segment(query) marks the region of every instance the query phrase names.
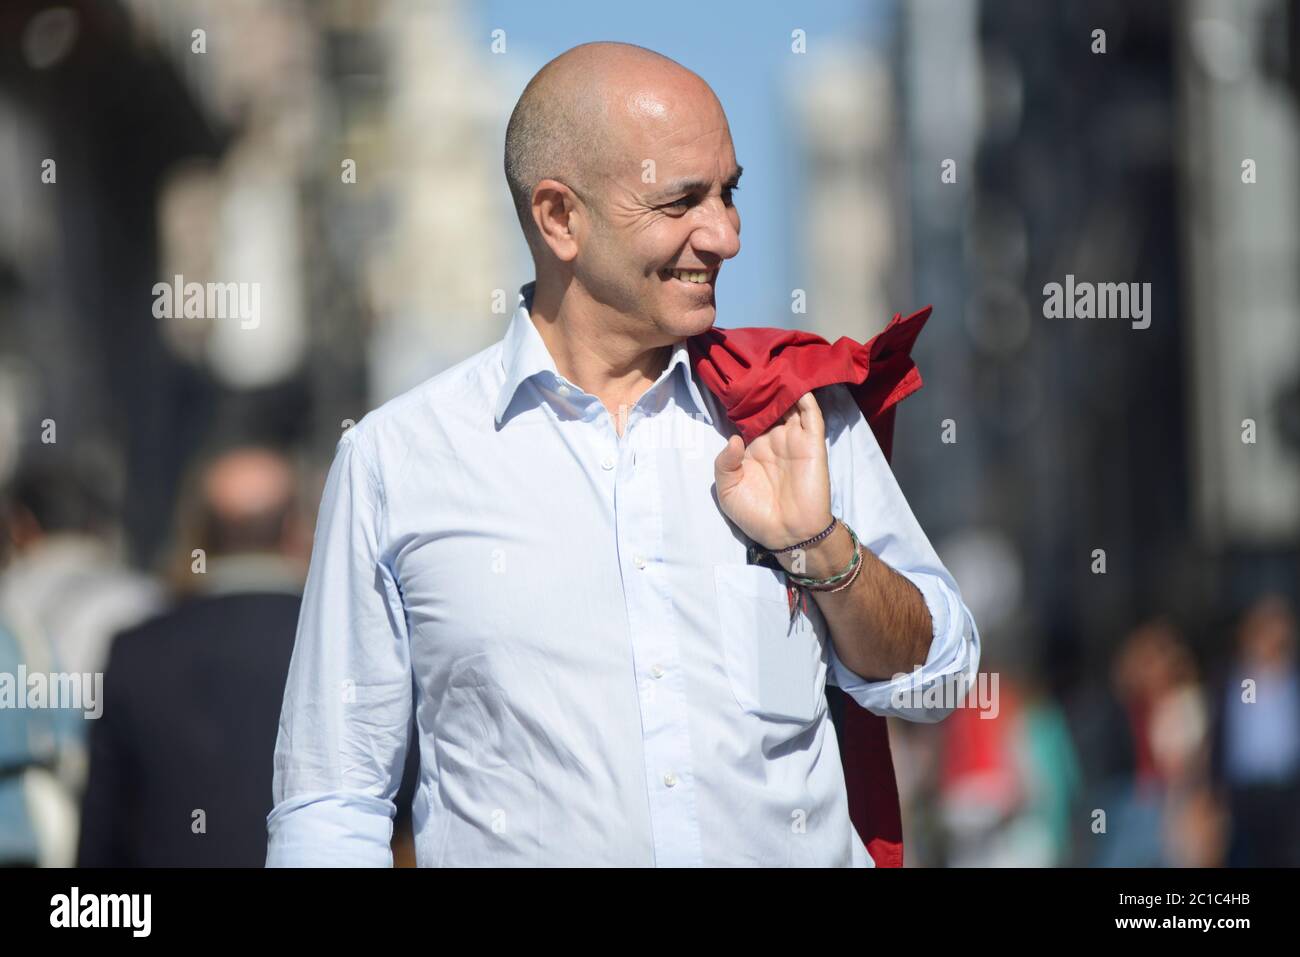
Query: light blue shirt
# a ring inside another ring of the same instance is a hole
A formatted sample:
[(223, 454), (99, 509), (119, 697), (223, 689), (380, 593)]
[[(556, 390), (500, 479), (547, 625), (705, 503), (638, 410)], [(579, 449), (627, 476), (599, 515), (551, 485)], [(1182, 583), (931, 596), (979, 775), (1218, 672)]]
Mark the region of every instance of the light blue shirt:
[(812, 601), (791, 632), (783, 576), (746, 562), (747, 539), (724, 517), (714, 498), (713, 462), (734, 430), (715, 398), (695, 382), (684, 341), (663, 373), (627, 413), (622, 437), (600, 401), (560, 375), (529, 315), (533, 283), (527, 284), (503, 340), (377, 409), (342, 436), (324, 491), (276, 744), (268, 865), (389, 865), (394, 804), (410, 733), (418, 737), (420, 773), (412, 811), (418, 865), (873, 866), (849, 819), (844, 774), (823, 691), (829, 679), (873, 712), (935, 722), (950, 709), (895, 709), (893, 692), (977, 669), (980, 637), (958, 589), (919, 527), (861, 413), (843, 385), (817, 390), (827, 426), (833, 509), (872, 551), (916, 585), (930, 609), (934, 634), (925, 670), (888, 681), (865, 681), (838, 662), (824, 619)]
[[(1231, 784), (1244, 786), (1263, 783), (1282, 783), (1294, 776), (1300, 761), (1300, 674), (1293, 668), (1282, 670), (1266, 669), (1253, 664), (1247, 672), (1240, 672), (1226, 685), (1223, 706), (1226, 728), (1226, 769)], [(1243, 681), (1249, 677), (1256, 682), (1256, 697), (1247, 704), (1241, 700)]]

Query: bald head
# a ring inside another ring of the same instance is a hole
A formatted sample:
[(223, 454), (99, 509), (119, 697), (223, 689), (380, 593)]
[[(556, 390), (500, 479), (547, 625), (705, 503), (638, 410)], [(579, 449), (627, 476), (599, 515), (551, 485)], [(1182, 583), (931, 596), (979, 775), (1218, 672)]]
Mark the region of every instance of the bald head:
[(576, 46), (547, 63), (528, 83), (513, 111), (506, 131), (504, 164), (506, 177), (525, 238), (536, 253), (537, 229), (531, 212), (533, 191), (542, 179), (555, 179), (572, 188), (588, 205), (596, 202), (602, 178), (619, 174), (621, 165), (639, 163), (636, 150), (639, 128), (668, 120), (665, 100), (694, 96), (717, 101), (708, 85), (697, 75), (666, 56), (628, 43), (596, 42)]
[(296, 478), (292, 465), (282, 454), (263, 448), (245, 447), (226, 452), (208, 464), (202, 475), (200, 489), (206, 548), (216, 554), (249, 551), (278, 551), (285, 542), (286, 527), (295, 503)]
[(575, 47), (546, 65), (528, 84), (511, 117), (506, 134), (505, 167), (520, 222), (534, 261), (536, 284), (533, 311), (589, 341), (593, 335), (612, 344), (609, 349), (639, 356), (710, 328), (716, 316), (715, 291), (721, 264), (739, 252), (740, 218), (732, 198), (741, 174), (725, 113), (716, 95), (699, 76), (658, 53), (628, 44), (601, 42)]

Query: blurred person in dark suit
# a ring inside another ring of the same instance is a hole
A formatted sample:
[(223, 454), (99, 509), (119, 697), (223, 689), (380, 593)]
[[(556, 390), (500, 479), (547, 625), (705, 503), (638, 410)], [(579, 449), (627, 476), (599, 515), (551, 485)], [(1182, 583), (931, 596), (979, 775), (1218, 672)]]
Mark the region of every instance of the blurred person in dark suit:
[(270, 450), (247, 447), (224, 452), (198, 471), (187, 514), (192, 531), (181, 535), (193, 586), (170, 611), (118, 636), (111, 648), (104, 686), (104, 711), (91, 732), (91, 763), (78, 850), (79, 866), (262, 866), (266, 856), (266, 816), (271, 809), (272, 759), (283, 692), (296, 629), (307, 550), (306, 525), (297, 513), (296, 474), (288, 459)]
[(1265, 596), (1249, 608), (1238, 631), (1236, 654), (1221, 690), (1214, 728), (1213, 775), (1230, 817), (1229, 866), (1300, 866), (1300, 663), (1297, 659), (1296, 619), (1290, 605), (1280, 596)]

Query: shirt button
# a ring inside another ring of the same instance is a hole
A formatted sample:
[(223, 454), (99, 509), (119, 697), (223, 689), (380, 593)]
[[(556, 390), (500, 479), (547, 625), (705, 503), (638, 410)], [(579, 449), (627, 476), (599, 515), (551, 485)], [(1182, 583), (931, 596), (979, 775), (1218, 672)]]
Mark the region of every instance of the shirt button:
[(644, 570), (647, 564), (646, 559), (640, 555), (634, 557), (634, 565), (640, 570)]
[(650, 669), (651, 676), (656, 679), (662, 678), (665, 673), (665, 671), (660, 665), (656, 664)]
[(601, 467), (606, 470), (611, 470), (615, 467), (616, 461), (615, 457), (611, 454), (604, 457), (601, 461)]
[(567, 397), (571, 392), (570, 388), (564, 384), (560, 384), (556, 390), (558, 395), (562, 397)]
[(677, 783), (677, 777), (671, 772), (664, 775), (664, 785), (670, 788), (675, 787)]

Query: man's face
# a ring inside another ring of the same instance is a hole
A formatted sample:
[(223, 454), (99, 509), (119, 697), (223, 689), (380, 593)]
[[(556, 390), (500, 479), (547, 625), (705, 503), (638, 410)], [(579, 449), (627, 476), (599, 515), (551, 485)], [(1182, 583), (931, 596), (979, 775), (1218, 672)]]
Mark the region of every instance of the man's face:
[(620, 155), (604, 165), (610, 173), (594, 180), (598, 192), (592, 231), (574, 263), (575, 274), (596, 300), (627, 317), (630, 326), (645, 331), (648, 341), (668, 342), (709, 330), (716, 318), (715, 290), (721, 264), (739, 251), (740, 218), (732, 197), (740, 175), (725, 116), (713, 96), (689, 90), (675, 95), (658, 92), (628, 96), (626, 118), (616, 131)]

